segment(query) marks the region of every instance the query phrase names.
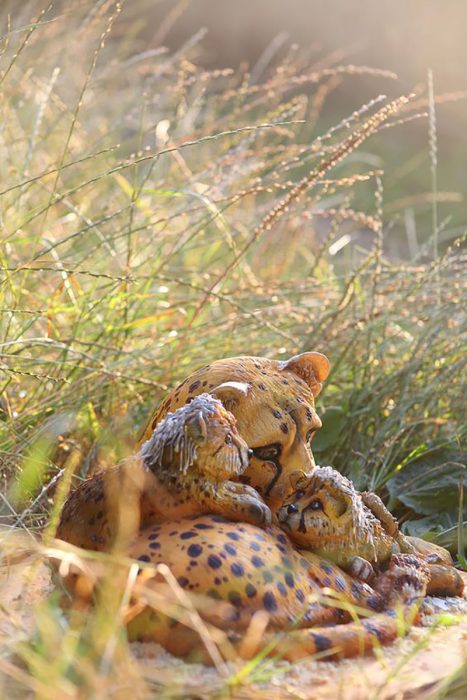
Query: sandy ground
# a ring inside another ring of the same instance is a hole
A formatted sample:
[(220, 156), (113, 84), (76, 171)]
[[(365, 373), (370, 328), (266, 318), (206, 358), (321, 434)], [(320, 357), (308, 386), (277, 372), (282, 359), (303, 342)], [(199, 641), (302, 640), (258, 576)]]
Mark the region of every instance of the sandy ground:
[[(381, 658), (368, 657), (337, 662), (307, 661), (291, 664), (284, 662), (266, 663), (254, 672), (245, 687), (234, 686), (231, 696), (236, 698), (299, 699), (386, 700), (429, 697), (439, 684), (454, 675), (467, 662), (467, 617), (464, 613), (463, 621), (449, 628), (440, 628), (433, 630), (418, 628), (413, 630), (408, 637), (383, 650)], [(134, 652), (144, 669), (145, 676), (150, 680), (179, 690), (181, 697), (205, 698), (214, 697), (225, 687), (226, 681), (213, 669), (198, 665), (187, 665), (163, 651), (156, 645), (133, 644)], [(240, 669), (229, 665), (228, 669), (231, 674)]]
[[(459, 603), (459, 599), (431, 599), (437, 610), (461, 613), (460, 622), (449, 627), (414, 628), (408, 637), (383, 650), (380, 658), (370, 657), (334, 662), (303, 661), (298, 663), (264, 661), (251, 671), (247, 680), (232, 680), (235, 676), (239, 677), (245, 669), (242, 665), (226, 664), (223, 673), (197, 664), (188, 664), (170, 655), (155, 644), (132, 644), (132, 650), (144, 676), (157, 698), (161, 688), (170, 688), (170, 697), (195, 699), (227, 697), (275, 700), (279, 698), (315, 699), (376, 700), (437, 697), (438, 684), (451, 678), (467, 660), (467, 599)], [(34, 608), (53, 590), (49, 566), (19, 554), (16, 562), (0, 568), (0, 656), (7, 659), (9, 640), (27, 639), (34, 626)]]

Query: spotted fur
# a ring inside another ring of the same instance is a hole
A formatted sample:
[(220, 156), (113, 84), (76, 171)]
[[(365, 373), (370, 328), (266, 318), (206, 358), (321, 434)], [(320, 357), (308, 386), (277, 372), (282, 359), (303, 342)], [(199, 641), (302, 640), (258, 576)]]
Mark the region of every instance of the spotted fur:
[(56, 537), (88, 549), (108, 550), (118, 542), (122, 544), (143, 526), (161, 520), (208, 512), (226, 514), (231, 519), (262, 524), (270, 522), (270, 511), (252, 487), (232, 481), (241, 475), (248, 465), (250, 453), (248, 446), (239, 435), (233, 415), (224, 408), (219, 400), (207, 394), (202, 394), (187, 405), (183, 406), (157, 425), (152, 435), (142, 446), (138, 454), (117, 466), (88, 479), (70, 495), (63, 508)]

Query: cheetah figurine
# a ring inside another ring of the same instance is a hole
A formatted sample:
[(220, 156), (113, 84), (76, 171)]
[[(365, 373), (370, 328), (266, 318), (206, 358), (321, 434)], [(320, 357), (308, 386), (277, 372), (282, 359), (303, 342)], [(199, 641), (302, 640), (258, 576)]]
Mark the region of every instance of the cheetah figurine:
[(108, 551), (118, 543), (123, 546), (140, 528), (154, 522), (205, 513), (221, 513), (231, 519), (262, 525), (268, 524), (272, 520), (270, 510), (251, 486), (234, 482), (248, 466), (251, 452), (246, 443), (239, 435), (233, 415), (223, 407), (220, 399), (232, 396), (241, 391), (235, 384), (220, 386), (215, 395), (201, 394), (186, 405), (171, 413), (157, 426), (152, 435), (142, 446), (138, 454), (115, 467), (104, 471), (90, 478), (71, 493), (64, 505), (56, 537), (86, 549)]

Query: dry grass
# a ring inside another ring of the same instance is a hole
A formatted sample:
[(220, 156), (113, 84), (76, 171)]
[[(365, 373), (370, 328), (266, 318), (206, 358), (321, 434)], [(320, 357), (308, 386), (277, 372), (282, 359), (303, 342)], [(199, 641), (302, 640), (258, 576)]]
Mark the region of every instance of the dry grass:
[[(316, 63), (294, 51), (256, 83), (245, 70), (200, 70), (192, 59), (199, 35), (176, 53), (140, 48), (137, 27), (125, 22), (125, 5), (117, 2), (84, 2), (60, 10), (35, 1), (3, 10), (0, 46), (1, 133), (0, 140), (0, 223), (2, 239), (0, 448), (2, 457), (2, 525), (19, 526), (31, 537), (43, 531), (49, 545), (59, 506), (72, 482), (130, 452), (149, 411), (172, 386), (197, 366), (217, 357), (245, 353), (281, 358), (312, 348), (330, 356), (333, 371), (318, 406), (325, 426), (314, 442), (318, 462), (334, 464), (362, 485), (380, 491), (410, 531), (435, 534), (463, 559), (462, 434), (465, 417), (462, 377), (465, 282), (462, 276), (464, 230), (451, 230), (446, 211), (459, 205), (460, 194), (438, 192), (435, 108), (464, 94), (435, 96), (432, 81), (428, 94), (398, 97), (395, 75), (366, 66), (337, 65), (333, 56)], [(149, 693), (120, 630), (111, 617), (99, 613), (78, 633), (67, 624), (53, 596), (34, 612), (35, 634), (25, 636), (20, 623), (6, 645), (19, 656), (1, 656), (2, 672), (37, 697), (101, 696), (112, 686), (116, 693)], [(397, 191), (393, 185), (410, 161), (387, 173), (382, 157), (367, 157), (412, 121), (427, 134), (427, 161), (431, 152), (432, 192)], [(376, 97), (334, 124), (325, 108), (342, 81), (374, 80)], [(432, 209), (432, 230), (417, 229), (417, 216)], [(393, 239), (412, 256), (404, 262), (393, 255)], [(386, 182), (396, 196), (387, 201)], [(381, 89), (397, 97), (379, 96)]]

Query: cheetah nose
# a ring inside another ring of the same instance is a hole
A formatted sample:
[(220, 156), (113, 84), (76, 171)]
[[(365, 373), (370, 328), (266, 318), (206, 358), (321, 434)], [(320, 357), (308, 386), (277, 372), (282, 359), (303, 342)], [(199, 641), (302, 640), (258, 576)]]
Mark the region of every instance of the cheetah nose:
[(297, 505), (293, 504), (289, 504), (287, 508), (287, 513), (289, 514), (293, 514), (298, 512), (298, 508)]

